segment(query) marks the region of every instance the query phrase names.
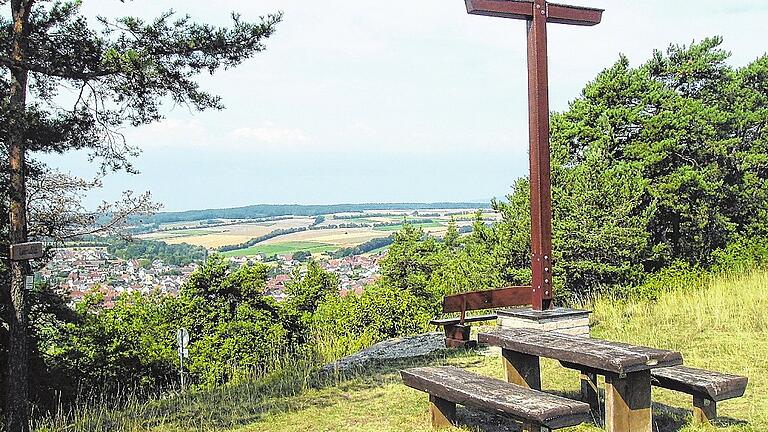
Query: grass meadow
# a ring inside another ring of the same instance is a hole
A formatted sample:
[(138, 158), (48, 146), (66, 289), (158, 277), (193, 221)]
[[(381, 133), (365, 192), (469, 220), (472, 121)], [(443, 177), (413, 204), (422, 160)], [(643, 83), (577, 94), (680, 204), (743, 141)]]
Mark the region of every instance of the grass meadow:
[[(277, 371), (259, 379), (212, 389), (198, 389), (183, 395), (171, 394), (150, 402), (129, 404), (126, 408), (115, 410), (103, 404), (36, 424), (36, 431), (153, 431), (157, 432), (198, 431), (252, 432), (271, 431), (374, 431), (413, 432), (430, 430), (426, 395), (401, 385), (398, 369), (418, 365), (457, 365), (479, 373), (502, 378), (501, 358), (492, 350), (469, 351), (445, 351), (430, 357), (407, 362), (373, 365), (347, 375), (318, 376), (315, 367), (344, 352), (344, 348), (334, 346), (333, 341), (325, 341), (315, 354), (293, 359), (276, 359)], [(695, 427), (690, 424), (690, 396), (662, 389), (654, 389), (654, 430), (662, 432), (702, 432), (711, 431), (768, 432), (768, 320), (763, 313), (768, 307), (768, 271), (755, 271), (744, 275), (725, 275), (674, 282), (657, 300), (617, 300), (605, 298), (587, 306), (594, 309), (592, 335), (596, 337), (682, 351), (687, 365), (746, 375), (751, 380), (744, 398), (722, 402), (719, 406), (720, 419), (714, 427)], [(491, 432), (517, 430), (515, 423), (508, 419), (470, 409), (459, 408), (461, 426), (452, 430)], [(579, 378), (576, 372), (562, 368), (554, 361), (542, 360), (543, 388), (574, 397), (578, 395)], [(594, 425), (582, 425), (565, 432), (595, 432), (603, 430)]]
[(225, 257), (240, 256), (253, 256), (261, 254), (269, 256), (277, 254), (278, 255), (293, 254), (300, 251), (306, 251), (312, 253), (319, 253), (337, 250), (338, 246), (331, 244), (306, 241), (290, 241), (286, 242), (268, 244), (264, 243), (245, 249), (240, 249), (222, 253)]

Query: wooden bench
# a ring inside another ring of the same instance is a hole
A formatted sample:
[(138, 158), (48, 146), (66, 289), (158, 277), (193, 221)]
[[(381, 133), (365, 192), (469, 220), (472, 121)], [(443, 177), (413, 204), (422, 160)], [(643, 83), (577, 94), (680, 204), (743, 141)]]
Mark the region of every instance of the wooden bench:
[(474, 407), (483, 410), (507, 415), (523, 423), (523, 432), (537, 432), (574, 426), (591, 421), (590, 406), (585, 403), (545, 393), (473, 373), (454, 367), (425, 367), (400, 371), (405, 385), (429, 394), (431, 420), (433, 428), (449, 427), (455, 423), (456, 404)]
[(453, 348), (472, 348), (476, 345), (476, 341), (470, 341), (470, 323), (477, 322), (492, 321), (498, 318), (496, 314), (490, 314), (475, 316), (466, 316), (467, 311), (473, 311), (527, 305), (531, 303), (532, 292), (530, 287), (511, 287), (502, 289), (472, 292), (448, 296), (444, 297), (442, 309), (442, 313), (452, 313), (459, 312), (460, 316), (456, 318), (435, 319), (431, 320), (430, 324), (444, 327), (446, 347)]
[(652, 370), (652, 384), (655, 386), (685, 393), (693, 396), (693, 417), (694, 423), (702, 424), (709, 423), (717, 417), (717, 402), (743, 396), (748, 382), (748, 378), (740, 376), (682, 366), (677, 366)]

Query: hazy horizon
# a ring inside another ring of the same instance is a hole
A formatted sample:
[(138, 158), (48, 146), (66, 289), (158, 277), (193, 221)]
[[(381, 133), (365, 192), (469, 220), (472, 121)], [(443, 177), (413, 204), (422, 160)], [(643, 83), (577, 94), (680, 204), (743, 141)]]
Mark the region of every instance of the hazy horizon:
[(161, 209), (156, 213), (181, 213), (193, 211), (218, 210), (244, 208), (256, 206), (331, 206), (354, 205), (389, 205), (412, 204), (416, 205), (433, 204), (480, 204), (489, 206), (493, 198), (485, 200), (481, 199), (475, 200), (463, 200), (441, 201), (437, 200), (415, 201), (389, 201), (385, 202), (377, 201), (353, 202), (320, 202), (306, 203), (284, 202), (261, 202), (236, 206), (218, 207), (210, 207), (192, 208), (177, 210), (171, 210)]

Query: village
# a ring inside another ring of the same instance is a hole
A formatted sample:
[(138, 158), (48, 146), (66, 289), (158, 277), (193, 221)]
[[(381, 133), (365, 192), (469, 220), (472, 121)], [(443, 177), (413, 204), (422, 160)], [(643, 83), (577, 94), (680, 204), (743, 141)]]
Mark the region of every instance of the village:
[[(112, 308), (121, 294), (136, 292), (144, 294), (156, 293), (176, 296), (189, 276), (199, 267), (199, 262), (181, 266), (164, 263), (161, 259), (123, 259), (110, 254), (105, 247), (55, 248), (52, 260), (36, 274), (36, 280), (50, 284), (56, 291), (70, 299), (71, 307), (91, 293), (102, 295), (103, 307)], [(337, 275), (339, 279), (339, 295), (362, 294), (365, 286), (374, 282), (379, 276), (379, 262), (384, 255), (380, 253), (366, 256), (358, 255), (334, 259), (322, 259), (318, 261), (321, 267)], [(287, 254), (277, 256), (269, 264), (273, 266), (263, 293), (279, 301), (286, 300), (285, 287), (295, 273), (301, 274), (305, 269), (305, 261)], [(229, 259), (233, 266), (242, 266), (265, 260), (264, 256), (250, 257), (233, 257)]]

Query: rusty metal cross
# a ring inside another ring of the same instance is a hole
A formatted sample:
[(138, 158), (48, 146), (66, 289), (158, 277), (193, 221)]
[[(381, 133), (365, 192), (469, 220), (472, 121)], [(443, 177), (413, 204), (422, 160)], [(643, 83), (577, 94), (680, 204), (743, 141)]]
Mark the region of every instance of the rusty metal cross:
[(465, 0), (468, 13), (479, 15), (526, 20), (528, 36), (529, 127), (530, 145), (531, 232), (532, 250), (532, 304), (534, 310), (546, 310), (552, 307), (553, 294), (552, 283), (553, 266), (552, 261), (552, 219), (549, 130), (549, 102), (547, 46), (547, 23), (552, 23), (587, 26), (598, 25), (601, 21), (603, 10), (599, 9), (552, 4), (544, 0)]

